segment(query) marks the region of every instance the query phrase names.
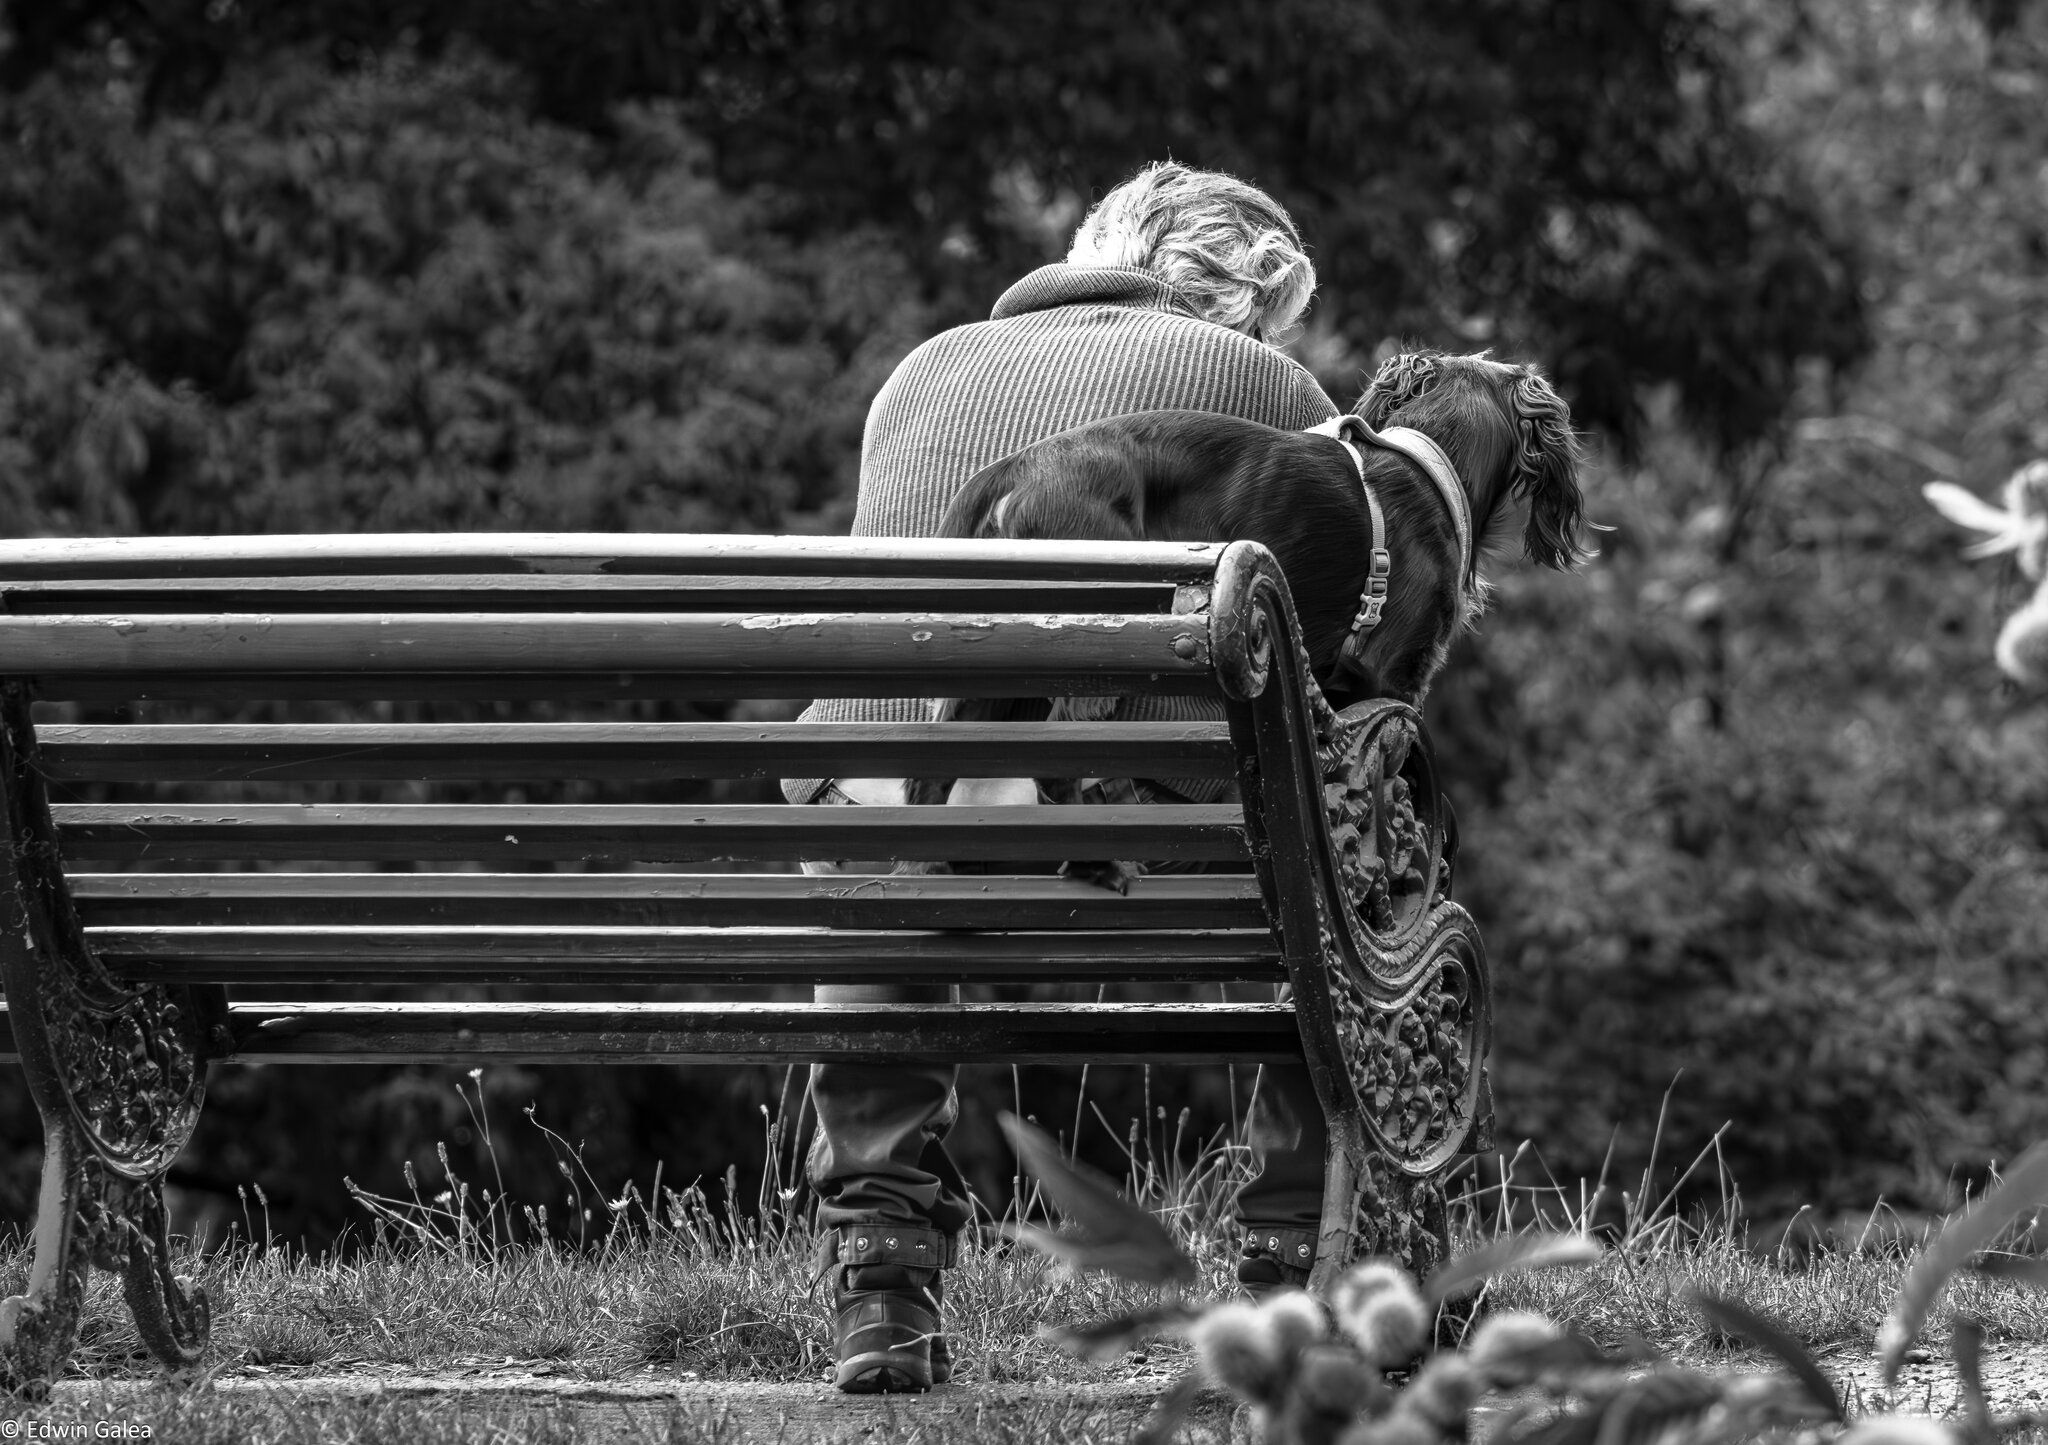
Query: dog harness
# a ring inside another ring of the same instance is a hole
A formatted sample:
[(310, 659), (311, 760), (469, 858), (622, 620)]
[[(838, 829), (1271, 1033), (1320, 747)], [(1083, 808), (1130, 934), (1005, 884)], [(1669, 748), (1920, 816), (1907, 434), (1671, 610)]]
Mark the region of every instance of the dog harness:
[(1469, 503), (1453, 465), (1434, 440), (1414, 428), (1398, 427), (1375, 430), (1359, 416), (1345, 414), (1307, 430), (1339, 441), (1354, 462), (1368, 509), (1371, 535), (1368, 575), (1357, 616), (1340, 652), (1340, 663), (1355, 673), (1363, 671), (1358, 660), (1368, 633), (1379, 623), (1385, 603), (1391, 562), (1383, 510), (1373, 490), (1364, 484), (1365, 466), (1359, 442), (1398, 452), (1417, 464), (1434, 483), (1452, 519), (1458, 546), (1457, 593), (1461, 610), (1466, 576), (1473, 561)]

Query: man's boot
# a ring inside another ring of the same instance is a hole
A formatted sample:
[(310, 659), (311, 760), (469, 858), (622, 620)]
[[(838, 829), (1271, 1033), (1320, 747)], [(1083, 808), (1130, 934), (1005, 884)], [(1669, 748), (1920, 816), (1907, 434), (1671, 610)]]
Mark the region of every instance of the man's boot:
[(1239, 1285), (1257, 1301), (1281, 1290), (1306, 1287), (1314, 1260), (1317, 1234), (1309, 1230), (1271, 1229), (1246, 1226), (1236, 1273)]
[(835, 1385), (844, 1392), (863, 1393), (924, 1391), (951, 1378), (950, 1358), (941, 1331), (943, 1287), (939, 1271), (953, 1262), (953, 1239), (937, 1230), (879, 1223), (843, 1225), (821, 1236), (821, 1267), (832, 1275), (834, 1301)]

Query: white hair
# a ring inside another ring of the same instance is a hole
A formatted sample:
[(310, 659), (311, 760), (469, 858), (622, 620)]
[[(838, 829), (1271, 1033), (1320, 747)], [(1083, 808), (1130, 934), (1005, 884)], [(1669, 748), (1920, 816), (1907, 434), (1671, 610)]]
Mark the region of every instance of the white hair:
[(1162, 162), (1148, 166), (1101, 198), (1077, 228), (1067, 260), (1070, 264), (1130, 267), (1145, 270), (1169, 284), (1199, 317), (1277, 345), (1303, 315), (1315, 287), (1315, 274), (1292, 220), (1277, 202), (1255, 187), (1228, 175)]

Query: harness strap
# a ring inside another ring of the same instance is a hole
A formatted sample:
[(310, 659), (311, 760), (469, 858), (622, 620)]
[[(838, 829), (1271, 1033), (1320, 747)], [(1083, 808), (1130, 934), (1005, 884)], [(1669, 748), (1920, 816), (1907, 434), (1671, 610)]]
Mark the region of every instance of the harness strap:
[(1360, 597), (1360, 607), (1343, 648), (1343, 658), (1350, 663), (1365, 634), (1379, 623), (1384, 608), (1391, 567), (1391, 555), (1385, 544), (1388, 538), (1382, 506), (1375, 492), (1364, 484), (1364, 458), (1349, 434), (1348, 423), (1357, 418), (1339, 417), (1307, 430), (1336, 439), (1351, 458), (1358, 473), (1369, 519), (1369, 559), (1366, 583)]
[(1470, 503), (1456, 471), (1447, 456), (1432, 438), (1414, 428), (1390, 427), (1377, 433), (1361, 419), (1353, 417), (1358, 429), (1371, 443), (1401, 452), (1422, 467), (1436, 485), (1453, 520), (1459, 550), (1461, 587), (1474, 562)]
[(1377, 432), (1359, 416), (1344, 414), (1307, 430), (1339, 441), (1355, 464), (1368, 510), (1370, 527), (1370, 552), (1366, 584), (1361, 594), (1360, 609), (1340, 652), (1340, 661), (1353, 671), (1360, 671), (1359, 656), (1367, 634), (1380, 622), (1385, 603), (1391, 562), (1384, 516), (1377, 494), (1364, 483), (1365, 465), (1358, 441), (1398, 452), (1417, 464), (1432, 481), (1451, 516), (1458, 545), (1457, 588), (1461, 603), (1473, 557), (1469, 504), (1454, 467), (1434, 440), (1414, 428), (1392, 427)]

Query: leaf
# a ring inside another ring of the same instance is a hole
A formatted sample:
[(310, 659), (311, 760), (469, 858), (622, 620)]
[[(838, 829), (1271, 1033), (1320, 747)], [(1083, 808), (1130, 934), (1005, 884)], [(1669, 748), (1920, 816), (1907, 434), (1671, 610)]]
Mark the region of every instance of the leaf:
[(1602, 1257), (1606, 1250), (1596, 1241), (1581, 1235), (1538, 1234), (1513, 1236), (1479, 1248), (1442, 1265), (1430, 1275), (1424, 1286), (1425, 1296), (1433, 1305), (1494, 1277), (1530, 1269), (1591, 1263)]
[(1512, 1363), (1533, 1375), (1544, 1372), (1567, 1373), (1584, 1370), (1626, 1365), (1632, 1362), (1632, 1357), (1620, 1353), (1610, 1354), (1587, 1336), (1574, 1330), (1537, 1345), (1517, 1351), (1510, 1357)]
[(1042, 1326), (1038, 1334), (1075, 1358), (1090, 1361), (1101, 1361), (1115, 1358), (1149, 1337), (1168, 1332), (1199, 1317), (1201, 1312), (1178, 1299), (1127, 1314), (1074, 1325)]
[(1694, 1291), (1694, 1302), (1707, 1319), (1727, 1334), (1747, 1339), (1768, 1351), (1793, 1374), (1832, 1421), (1845, 1422), (1846, 1417), (1837, 1387), (1802, 1343), (1792, 1336), (1784, 1327), (1735, 1300), (1701, 1291)]
[(1975, 1271), (1989, 1277), (2007, 1280), (2034, 1288), (2048, 1289), (2048, 1259), (2026, 1258), (2011, 1256), (1995, 1256), (1973, 1264)]
[(1906, 1276), (1878, 1338), (1883, 1380), (1888, 1388), (1894, 1385), (1905, 1354), (1954, 1274), (2021, 1215), (2048, 1204), (2048, 1145), (2036, 1145), (2013, 1163), (1999, 1186), (1953, 1219), (1925, 1246)]
[(1154, 1285), (1195, 1282), (1199, 1270), (1155, 1216), (1122, 1197), (1108, 1181), (1094, 1171), (1065, 1161), (1053, 1139), (1006, 1110), (997, 1119), (1028, 1172), (1037, 1180), (1055, 1205), (1077, 1226), (1078, 1233), (1062, 1235), (1024, 1224), (1004, 1226), (1005, 1235), (1059, 1258), (1082, 1270), (1101, 1270), (1135, 1282)]
[(1639, 1377), (1617, 1392), (1599, 1410), (1598, 1445), (1644, 1445), (1677, 1433), (1674, 1427), (1700, 1418), (1722, 1399), (1721, 1382), (1694, 1370), (1664, 1369)]
[(1202, 1379), (1198, 1372), (1191, 1371), (1179, 1377), (1160, 1397), (1146, 1419), (1131, 1439), (1131, 1445), (1168, 1445), (1194, 1404), (1202, 1388)]

